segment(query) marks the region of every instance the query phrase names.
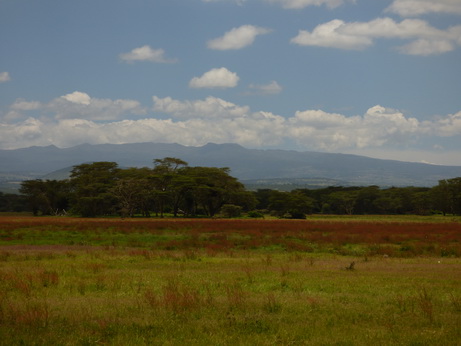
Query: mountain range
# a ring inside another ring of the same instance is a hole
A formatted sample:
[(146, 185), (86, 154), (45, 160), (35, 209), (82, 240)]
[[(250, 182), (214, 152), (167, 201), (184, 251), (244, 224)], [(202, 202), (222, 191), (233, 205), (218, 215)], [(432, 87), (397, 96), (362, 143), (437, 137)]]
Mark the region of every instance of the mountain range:
[(276, 188), (282, 190), (304, 187), (311, 188), (335, 185), (349, 186), (354, 185), (358, 186), (377, 185), (382, 187), (397, 186), (435, 186), (439, 180), (461, 176), (461, 166), (446, 166), (378, 159), (355, 155), (305, 151), (248, 149), (236, 144), (216, 144), (210, 143), (200, 147), (183, 146), (178, 144), (152, 143), (136, 143), (132, 144), (103, 144), (95, 145), (85, 144), (67, 148), (59, 148), (55, 146), (33, 147), (11, 150), (0, 150), (0, 191), (17, 191), (20, 181), (28, 179), (65, 179), (74, 165), (97, 161), (113, 161), (118, 163), (120, 167), (153, 167), (153, 159), (171, 157), (180, 158), (192, 166), (230, 167), (232, 174), (250, 188)]

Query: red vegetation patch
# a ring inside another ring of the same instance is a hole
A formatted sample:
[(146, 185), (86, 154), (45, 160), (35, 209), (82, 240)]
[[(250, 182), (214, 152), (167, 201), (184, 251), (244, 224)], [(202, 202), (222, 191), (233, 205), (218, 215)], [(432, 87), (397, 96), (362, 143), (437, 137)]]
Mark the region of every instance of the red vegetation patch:
[(357, 244), (366, 246), (372, 254), (384, 254), (391, 255), (397, 251), (408, 255), (435, 254), (445, 256), (461, 256), (461, 223), (383, 222), (367, 222), (361, 221), (333, 222), (305, 220), (244, 220), (222, 219), (89, 219), (71, 218), (25, 218), (1, 217), (0, 229), (4, 234), (16, 230), (39, 229), (80, 232), (87, 234), (145, 234), (164, 235), (166, 240), (156, 243), (144, 244), (140, 246), (152, 246), (169, 250), (200, 248), (212, 251), (224, 251), (235, 248), (244, 249), (267, 248), (277, 246), (289, 251), (311, 251), (316, 247), (332, 246), (336, 248)]

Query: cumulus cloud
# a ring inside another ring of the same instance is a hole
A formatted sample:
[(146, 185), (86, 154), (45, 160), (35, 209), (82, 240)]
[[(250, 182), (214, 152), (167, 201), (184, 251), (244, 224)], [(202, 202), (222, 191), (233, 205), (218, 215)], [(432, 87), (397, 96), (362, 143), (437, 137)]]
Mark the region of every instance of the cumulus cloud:
[(317, 46), (344, 49), (355, 50), (364, 49), (374, 44), (374, 39), (384, 38), (389, 39), (414, 40), (408, 44), (399, 48), (399, 51), (405, 54), (422, 55), (440, 54), (453, 50), (459, 39), (458, 35), (461, 31), (461, 26), (455, 26), (445, 30), (441, 30), (431, 26), (425, 21), (418, 19), (406, 19), (400, 22), (397, 22), (390, 18), (378, 18), (368, 22), (357, 22), (347, 23), (341, 20), (336, 19), (326, 23), (318, 25), (312, 32), (300, 30), (297, 36), (291, 39), (292, 43), (305, 46)]
[(194, 88), (232, 88), (238, 85), (239, 78), (237, 74), (228, 70), (227, 68), (222, 67), (220, 68), (215, 68), (209, 71), (204, 73), (201, 77), (193, 77), (189, 83), (189, 87)]
[(41, 102), (35, 101), (28, 101), (24, 99), (16, 99), (14, 103), (10, 106), (11, 109), (21, 111), (27, 111), (40, 109), (42, 106)]
[(138, 61), (145, 61), (159, 63), (172, 63), (176, 62), (176, 59), (169, 59), (165, 57), (165, 51), (162, 49), (154, 49), (147, 45), (141, 46), (143, 47), (136, 48), (129, 52), (120, 54), (119, 56), (121, 60), (126, 62), (131, 63)]
[(409, 44), (399, 47), (398, 46), (398, 50), (403, 53), (409, 55), (418, 55), (425, 56), (429, 55), (442, 54), (453, 50), (454, 46), (451, 42), (447, 40), (443, 40), (439, 41), (435, 40), (420, 39), (410, 42)]
[(310, 6), (319, 6), (324, 5), (330, 8), (335, 8), (341, 5), (346, 1), (342, 0), (265, 0), (266, 2), (280, 4), (283, 8), (290, 9), (301, 9)]
[(438, 1), (430, 0), (394, 0), (392, 4), (385, 10), (388, 12), (392, 12), (404, 17), (411, 17), (418, 16), (430, 13), (438, 13), (457, 14), (461, 14), (461, 2), (458, 0), (436, 0)]
[(271, 81), (270, 83), (261, 85), (255, 84), (250, 84), (249, 87), (250, 90), (249, 94), (270, 95), (279, 94), (282, 90), (283, 88), (275, 81)]
[(454, 114), (451, 114), (446, 117), (438, 119), (435, 123), (430, 126), (431, 130), (433, 131), (435, 135), (446, 137), (459, 136), (461, 135), (461, 111)]
[(87, 94), (82, 92), (76, 91), (75, 92), (62, 96), (62, 98), (72, 103), (83, 105), (89, 105), (91, 101), (91, 97)]
[(297, 36), (291, 39), (291, 42), (303, 46), (315, 46), (354, 50), (361, 50), (373, 44), (373, 42), (371, 38), (365, 36), (355, 35), (351, 35), (343, 32), (342, 29), (347, 25), (343, 20), (336, 19), (329, 22), (319, 25), (311, 32), (304, 30), (300, 30)]
[(17, 99), (9, 108), (9, 112), (3, 117), (3, 121), (9, 121), (27, 118), (27, 112), (34, 111), (40, 111), (42, 117), (48, 117), (51, 112), (51, 117), (55, 119), (71, 119), (75, 118), (99, 121), (107, 121), (116, 120), (127, 115), (146, 115), (146, 109), (142, 107), (139, 101), (126, 99), (115, 99), (117, 100), (92, 98), (87, 93), (76, 91), (54, 99), (47, 103), (42, 103), (35, 101), (29, 101), (22, 99)]
[(138, 101), (126, 99), (115, 99), (117, 100), (92, 98), (86, 93), (75, 91), (75, 92), (62, 96), (52, 101), (46, 105), (46, 109), (54, 113), (56, 119), (63, 119), (76, 118), (101, 121), (114, 120), (118, 119), (122, 116), (129, 114), (134, 115), (141, 115), (146, 114), (146, 110), (142, 107)]
[(335, 150), (339, 148), (355, 148), (378, 147), (385, 145), (402, 143), (408, 141), (408, 136), (422, 134), (426, 131), (415, 118), (407, 118), (401, 113), (395, 110), (386, 108), (378, 105), (371, 108), (362, 116), (357, 116), (347, 117), (343, 115), (334, 113), (329, 113), (319, 110), (311, 110), (296, 112), (294, 117), (289, 119), (290, 125), (289, 129), (292, 136), (299, 144), (311, 146), (324, 150)]
[(248, 46), (252, 44), (257, 36), (269, 33), (272, 30), (265, 28), (259, 27), (251, 25), (243, 25), (237, 28), (234, 28), (227, 32), (221, 37), (213, 39), (207, 42), (208, 48), (216, 50), (234, 50), (241, 49)]
[(10, 72), (0, 72), (0, 83), (7, 82), (11, 80), (9, 73)]
[[(253, 111), (247, 106), (243, 106), (212, 96), (198, 100), (179, 100), (168, 97), (161, 98), (153, 96), (153, 112), (167, 117), (148, 117), (140, 119), (107, 121), (105, 117), (72, 118), (68, 112), (64, 118), (56, 109), (52, 116), (36, 118), (31, 117), (12, 123), (0, 123), (0, 148), (7, 149), (37, 145), (46, 145), (53, 144), (63, 148), (83, 143), (90, 143), (173, 142), (185, 145), (202, 145), (208, 142), (222, 143), (233, 142), (249, 147), (281, 147), (289, 145), (300, 150), (315, 150), (353, 152), (366, 152), (376, 148), (383, 151), (400, 150), (404, 147), (410, 148), (414, 143), (431, 141), (435, 142), (446, 137), (455, 138), (461, 136), (461, 111), (431, 120), (420, 121), (406, 115), (398, 110), (377, 105), (370, 108), (362, 115), (347, 116), (339, 113), (332, 113), (317, 109), (300, 110), (287, 117), (263, 111)], [(75, 103), (60, 97), (47, 104), (36, 105), (31, 101), (19, 100), (14, 103), (17, 109), (28, 109), (37, 106), (48, 111), (54, 109), (49, 105), (59, 101), (79, 107), (93, 107), (94, 99), (90, 97), (89, 104)]]
[(205, 100), (185, 101), (174, 100), (170, 97), (162, 98), (153, 95), (154, 107), (154, 111), (169, 114), (175, 118), (185, 119), (196, 118), (230, 118), (245, 117), (249, 112), (249, 106), (239, 106), (219, 98), (209, 96)]

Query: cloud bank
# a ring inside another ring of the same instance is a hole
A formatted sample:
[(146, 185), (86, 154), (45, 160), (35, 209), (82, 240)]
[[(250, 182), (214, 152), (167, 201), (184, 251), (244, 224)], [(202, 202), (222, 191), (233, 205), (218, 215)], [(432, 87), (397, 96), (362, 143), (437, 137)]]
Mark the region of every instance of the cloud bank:
[[(168, 97), (153, 96), (153, 105), (147, 117), (148, 109), (133, 100), (94, 99), (84, 92), (74, 92), (54, 99), (46, 104), (20, 99), (10, 105), (10, 111), (18, 115), (12, 122), (5, 115), (0, 123), (0, 149), (11, 149), (36, 145), (55, 145), (59, 147), (67, 147), (85, 143), (97, 144), (104, 143), (160, 142), (173, 142), (185, 145), (199, 146), (209, 142), (222, 143), (237, 143), (251, 148), (288, 147), (299, 150), (344, 151), (397, 150), (417, 148), (420, 143), (429, 140), (436, 142), (445, 138), (455, 138), (461, 136), (461, 111), (428, 121), (420, 121), (397, 110), (378, 105), (371, 107), (362, 115), (349, 116), (317, 110), (301, 110), (287, 117), (264, 111), (253, 111), (247, 106), (243, 106), (212, 96), (197, 100), (179, 100)], [(133, 120), (120, 120), (128, 114), (144, 114), (143, 118)], [(40, 116), (29, 115), (39, 110)]]

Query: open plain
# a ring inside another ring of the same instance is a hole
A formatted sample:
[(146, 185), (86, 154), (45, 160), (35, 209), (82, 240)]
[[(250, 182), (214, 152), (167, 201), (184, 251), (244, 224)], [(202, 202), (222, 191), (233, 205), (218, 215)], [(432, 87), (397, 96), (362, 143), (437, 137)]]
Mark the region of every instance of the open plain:
[(456, 345), (461, 343), (461, 224), (459, 219), (446, 217), (313, 217), (307, 220), (191, 219), (92, 219), (48, 217), (0, 216), (0, 345), (78, 345), (99, 344), (122, 345), (308, 345)]

